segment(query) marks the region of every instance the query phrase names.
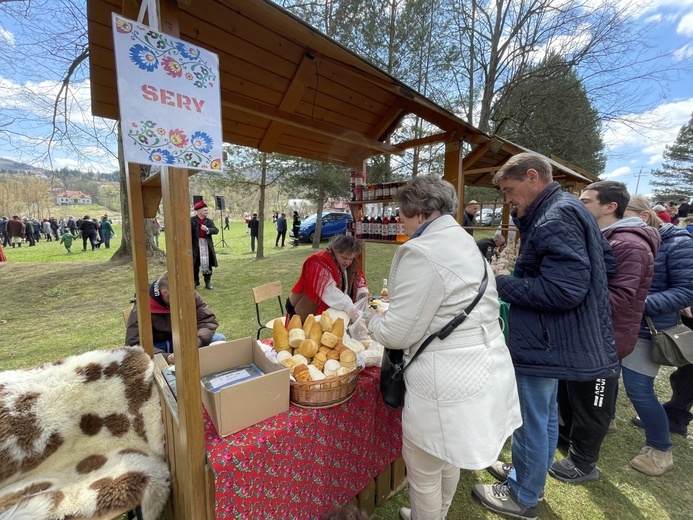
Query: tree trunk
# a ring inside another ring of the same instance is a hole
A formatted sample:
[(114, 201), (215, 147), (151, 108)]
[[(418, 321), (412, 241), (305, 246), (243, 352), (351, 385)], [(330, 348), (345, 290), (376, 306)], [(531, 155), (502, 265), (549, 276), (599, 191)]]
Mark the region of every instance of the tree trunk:
[[(132, 245), (127, 184), (126, 171), (122, 140), (122, 134), (120, 124), (118, 124), (118, 158), (120, 173), (121, 211), (122, 221), (121, 240), (120, 247), (116, 250), (111, 258), (112, 261), (120, 261), (125, 260), (132, 261)], [(146, 248), (148, 258), (156, 257), (165, 258), (165, 251), (156, 246), (151, 228), (145, 222)], [(146, 178), (151, 168), (140, 166), (140, 175), (142, 179)]]

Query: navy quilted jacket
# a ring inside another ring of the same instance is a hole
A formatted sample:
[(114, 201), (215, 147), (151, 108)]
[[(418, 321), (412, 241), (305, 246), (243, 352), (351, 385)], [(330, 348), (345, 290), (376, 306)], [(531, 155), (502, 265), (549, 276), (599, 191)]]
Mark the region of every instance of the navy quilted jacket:
[[(655, 258), (654, 269), (654, 275), (645, 304), (645, 314), (651, 317), (655, 327), (659, 329), (674, 326), (677, 322), (677, 315), (679, 310), (693, 305), (693, 238), (685, 229), (669, 224), (665, 224), (660, 228), (661, 246)], [(639, 337), (649, 339), (651, 336), (643, 318), (640, 330)]]
[(500, 297), (510, 304), (509, 327), (509, 347), (517, 374), (577, 381), (583, 381), (618, 376), (620, 367), (615, 348), (607, 283), (607, 269), (615, 272), (615, 259), (593, 216), (577, 198), (572, 195), (561, 192), (559, 184), (554, 182), (544, 190), (516, 222), (521, 235), (521, 250), (516, 262), (514, 276), (497, 276), (497, 286)]

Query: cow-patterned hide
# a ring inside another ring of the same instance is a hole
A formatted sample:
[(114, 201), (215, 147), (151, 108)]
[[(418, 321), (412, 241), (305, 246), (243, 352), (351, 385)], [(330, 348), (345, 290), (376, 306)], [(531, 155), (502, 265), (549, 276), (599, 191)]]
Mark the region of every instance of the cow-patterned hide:
[(141, 503), (144, 520), (155, 520), (162, 511), (169, 494), (170, 481), (168, 468), (164, 460), (163, 427), (158, 393), (155, 387), (152, 361), (140, 347), (128, 347), (107, 351), (93, 351), (28, 370), (0, 372), (0, 520), (27, 518), (35, 520), (103, 516), (113, 511), (130, 509)]

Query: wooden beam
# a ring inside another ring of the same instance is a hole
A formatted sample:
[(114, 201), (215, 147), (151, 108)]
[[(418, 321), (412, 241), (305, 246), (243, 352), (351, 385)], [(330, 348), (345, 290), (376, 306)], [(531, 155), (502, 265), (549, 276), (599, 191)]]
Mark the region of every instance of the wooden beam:
[(226, 93), (222, 101), (222, 106), (232, 109), (266, 118), (322, 135), (338, 140), (374, 150), (381, 153), (388, 153), (403, 155), (404, 151), (394, 146), (379, 142), (350, 130), (328, 123), (311, 119), (307, 117), (285, 111), (267, 104), (238, 95)]
[(404, 116), (405, 114), (404, 110), (397, 104), (393, 104), (381, 118), (380, 122), (374, 127), (373, 131), (369, 133), (368, 137), (379, 141), (387, 139), (394, 129)]
[[(278, 109), (288, 112), (294, 112), (299, 105), (310, 81), (317, 76), (316, 65), (315, 59), (311, 55), (305, 54), (295, 73)], [(276, 121), (272, 121), (258, 148), (261, 151), (269, 153), (273, 151), (283, 132), (286, 125)]]
[(421, 146), (429, 144), (441, 142), (446, 140), (448, 134), (444, 133), (439, 133), (428, 136), (416, 139), (414, 139), (398, 143), (394, 145), (399, 148), (404, 150)]
[(179, 420), (179, 444), (176, 448), (177, 471), (179, 476), (178, 482), (181, 489), (183, 511), (177, 512), (177, 516), (190, 520), (205, 518), (206, 512), (204, 432), (203, 428), (197, 334), (197, 318), (194, 294), (192, 247), (190, 227), (189, 192), (188, 172), (183, 169), (162, 167), (161, 180), (166, 228), (167, 260), (173, 340), (176, 370), (176, 382), (178, 390)]
[(128, 200), (133, 261), (133, 265), (135, 276), (135, 286), (140, 344), (149, 355), (153, 357), (153, 340), (151, 314), (149, 304), (149, 288), (146, 245), (145, 220), (143, 210), (141, 180), (139, 164), (128, 163), (126, 167), (126, 180), (128, 195)]
[(463, 162), (465, 169), (465, 174), (470, 174), (473, 166), (477, 161), (483, 157), (490, 148), (491, 141), (486, 142), (477, 146), (463, 158)]
[(453, 179), (457, 179), (457, 185), (458, 205), (456, 217), (461, 226), (464, 221), (463, 214), (465, 206), (464, 203), (464, 179), (462, 173), (462, 143), (459, 141), (452, 141), (446, 143), (444, 159), (444, 178), (448, 180)]

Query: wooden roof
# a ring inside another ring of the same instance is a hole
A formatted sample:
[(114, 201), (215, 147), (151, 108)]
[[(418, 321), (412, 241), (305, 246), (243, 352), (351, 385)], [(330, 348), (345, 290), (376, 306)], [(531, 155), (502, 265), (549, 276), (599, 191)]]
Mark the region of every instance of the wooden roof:
[[(411, 143), (395, 146), (384, 143), (406, 114), (415, 114), (439, 128), (448, 140), (482, 143), (488, 141), (488, 136), (395, 79), (268, 0), (178, 0), (177, 7), (180, 38), (218, 54), (220, 62), (223, 138), (226, 142), (255, 148), (265, 152), (276, 152), (334, 163), (360, 167), (368, 156), (384, 153), (402, 153)], [(136, 20), (139, 9), (138, 0), (88, 0), (88, 16), (92, 109), (94, 115), (114, 119), (119, 118), (111, 19), (112, 11)]]
[[(478, 146), (464, 157), (463, 162), (464, 177), (466, 186), (495, 187), (492, 181), (494, 175), (507, 161), (512, 156), (525, 152), (538, 153), (495, 135), (489, 141)], [(554, 180), (581, 186), (600, 180), (597, 176), (568, 163), (554, 156), (549, 157), (543, 156), (552, 166)], [(446, 179), (455, 184), (456, 179)]]

